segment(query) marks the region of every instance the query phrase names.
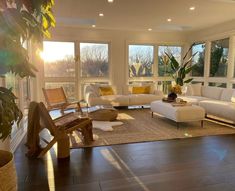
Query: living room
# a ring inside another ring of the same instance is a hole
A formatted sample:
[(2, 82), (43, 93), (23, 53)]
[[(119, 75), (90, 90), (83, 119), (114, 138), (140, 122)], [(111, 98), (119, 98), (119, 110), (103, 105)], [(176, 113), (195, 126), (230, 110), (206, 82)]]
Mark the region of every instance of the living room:
[[(234, 19), (235, 3), (231, 0), (209, 0), (205, 1), (185, 0), (180, 1), (146, 0), (106, 0), (48, 1), (47, 24), (44, 23), (43, 40), (38, 42), (19, 40), (20, 45), (26, 50), (30, 68), (25, 69), (22, 65), (14, 66), (21, 58), (5, 52), (6, 48), (12, 50), (14, 46), (3, 44), (5, 26), (11, 25), (12, 19), (5, 10), (16, 6), (25, 6), (27, 10), (31, 9), (25, 0), (22, 4), (13, 5), (9, 2), (0, 0), (1, 25), (4, 29), (0, 36), (1, 43), (0, 68), (1, 103), (5, 101), (3, 93), (13, 96), (3, 88), (10, 88), (17, 98), (11, 97), (19, 109), (13, 108), (17, 117), (8, 124), (6, 130), (3, 120), (9, 120), (1, 107), (0, 150), (7, 150), (15, 173), (6, 174), (6, 170), (0, 166), (0, 184), (7, 186), (12, 182), (13, 186), (10, 190), (57, 190), (233, 190), (234, 145), (235, 79), (235, 24)], [(79, 112), (63, 121), (73, 109), (63, 112), (65, 105), (51, 104), (49, 100), (61, 99), (60, 92), (67, 103), (77, 101), (74, 108)], [(70, 119), (74, 120), (61, 135), (54, 128), (64, 126)], [(35, 128), (43, 129), (39, 146), (38, 139), (34, 138)], [(23, 39), (27, 37), (18, 27), (15, 32), (21, 34)], [(32, 143), (39, 150), (29, 150)], [(48, 93), (51, 89), (56, 89), (50, 98)], [(40, 121), (44, 117), (46, 122), (42, 125)], [(172, 101), (172, 92), (177, 95)], [(14, 16), (13, 23), (19, 21)], [(179, 92), (174, 92), (178, 84)], [(19, 127), (11, 122), (19, 122)], [(1, 177), (12, 177), (7, 180)], [(181, 70), (188, 71), (179, 74)], [(56, 123), (52, 129), (51, 123)], [(37, 6), (32, 4), (33, 9)], [(6, 33), (11, 35), (16, 33)]]

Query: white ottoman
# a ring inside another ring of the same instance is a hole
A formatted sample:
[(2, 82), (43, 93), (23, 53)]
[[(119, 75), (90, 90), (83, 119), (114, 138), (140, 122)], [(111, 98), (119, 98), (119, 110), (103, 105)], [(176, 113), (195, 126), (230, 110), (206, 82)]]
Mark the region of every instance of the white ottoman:
[(155, 101), (151, 103), (152, 118), (153, 116), (154, 111), (155, 112), (164, 116), (165, 117), (174, 121), (177, 122), (177, 127), (179, 126), (179, 122), (186, 122), (197, 121), (201, 121), (201, 126), (203, 126), (203, 120), (205, 117), (205, 112), (204, 108), (195, 105), (177, 106), (173, 106), (169, 103), (164, 102), (160, 100), (161, 101)]

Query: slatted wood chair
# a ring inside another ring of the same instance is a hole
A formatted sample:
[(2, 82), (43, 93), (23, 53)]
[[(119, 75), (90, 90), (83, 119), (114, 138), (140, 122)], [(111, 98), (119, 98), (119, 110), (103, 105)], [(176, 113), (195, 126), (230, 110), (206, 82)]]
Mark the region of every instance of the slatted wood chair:
[[(68, 134), (69, 134), (76, 130), (81, 132), (83, 138), (82, 140), (84, 144), (90, 144), (93, 140), (92, 127), (92, 123), (90, 118), (79, 118), (77, 114), (78, 113), (69, 113), (58, 118), (54, 120), (53, 121), (51, 117), (48, 112), (48, 111), (43, 103), (39, 103), (33, 102), (35, 107), (35, 103), (37, 104), (37, 110), (34, 111), (39, 113), (40, 126), (38, 131), (37, 129), (35, 133), (38, 133), (45, 128), (46, 129), (48, 129), (50, 133), (53, 137), (51, 141), (48, 141), (42, 137), (39, 137), (48, 144), (45, 147), (40, 150), (39, 154), (36, 156), (41, 157), (45, 155), (47, 151), (49, 151), (56, 142), (57, 144), (57, 157), (60, 158), (65, 158), (70, 156), (70, 147), (69, 138)], [(29, 139), (31, 136), (35, 137), (35, 135), (28, 135)], [(38, 145), (38, 140), (37, 143)]]
[(65, 110), (74, 109), (78, 112), (82, 113), (82, 110), (80, 105), (80, 101), (69, 102), (65, 94), (63, 87), (61, 87), (59, 88), (48, 89), (42, 88), (42, 89), (45, 99), (45, 100), (47, 104), (47, 109), (49, 110), (60, 109), (60, 110), (63, 115)]

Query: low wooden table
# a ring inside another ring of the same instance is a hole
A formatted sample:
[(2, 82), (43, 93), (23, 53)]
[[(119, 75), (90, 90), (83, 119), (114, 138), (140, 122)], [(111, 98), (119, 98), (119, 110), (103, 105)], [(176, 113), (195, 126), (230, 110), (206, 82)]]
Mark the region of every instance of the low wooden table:
[(95, 107), (90, 107), (88, 110), (88, 115), (92, 120), (101, 121), (112, 121), (116, 120), (118, 115), (118, 111), (114, 108), (111, 106), (93, 106)]

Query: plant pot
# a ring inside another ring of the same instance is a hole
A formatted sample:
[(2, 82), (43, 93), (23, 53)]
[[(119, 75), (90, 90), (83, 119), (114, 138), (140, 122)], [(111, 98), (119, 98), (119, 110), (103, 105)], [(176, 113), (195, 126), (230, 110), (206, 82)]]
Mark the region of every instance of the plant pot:
[(14, 158), (12, 153), (7, 151), (0, 150), (0, 191), (17, 191), (17, 179), (15, 167), (14, 162)]
[(172, 91), (169, 95), (168, 93), (168, 100), (173, 101), (175, 101), (177, 97), (177, 94), (173, 92)]
[(0, 150), (9, 151), (10, 151), (10, 138), (6, 138), (4, 141), (0, 140)]

